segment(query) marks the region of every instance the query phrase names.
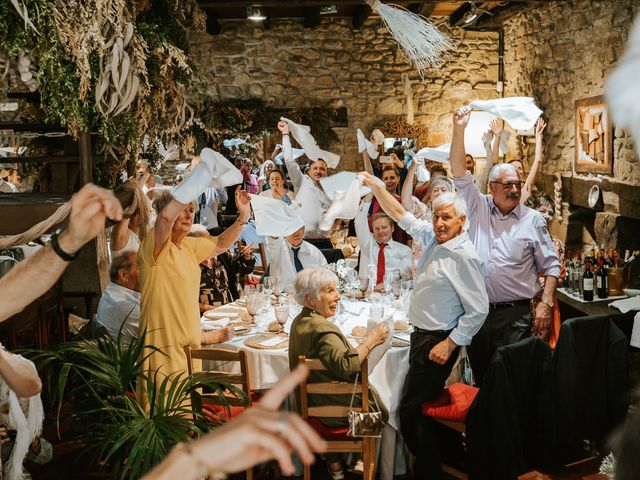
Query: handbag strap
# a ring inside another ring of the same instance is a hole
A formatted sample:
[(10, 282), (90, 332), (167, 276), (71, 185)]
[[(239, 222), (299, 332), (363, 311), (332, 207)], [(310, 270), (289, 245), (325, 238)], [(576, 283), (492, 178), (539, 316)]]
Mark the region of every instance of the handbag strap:
[[(353, 402), (355, 395), (358, 382), (359, 374), (361, 372), (357, 372), (354, 384), (350, 403), (349, 410), (352, 410), (353, 406)], [(375, 402), (370, 402), (370, 407), (374, 404), (378, 407), (377, 403), (374, 401)], [(376, 410), (378, 411), (372, 411), (367, 413), (379, 413), (380, 409)]]

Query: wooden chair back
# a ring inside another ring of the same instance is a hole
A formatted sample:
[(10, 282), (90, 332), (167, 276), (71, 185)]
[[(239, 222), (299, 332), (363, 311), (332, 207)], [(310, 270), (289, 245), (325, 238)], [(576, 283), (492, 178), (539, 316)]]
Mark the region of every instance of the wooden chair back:
[[(346, 417), (350, 409), (348, 405), (342, 405), (308, 406), (309, 395), (352, 395), (354, 391), (354, 382), (337, 382), (307, 383), (306, 378), (300, 386), (301, 417), (306, 420), (313, 418), (321, 419), (330, 417), (335, 418)], [(363, 476), (364, 480), (373, 480), (375, 475), (375, 469), (376, 451), (375, 438), (349, 438), (338, 440), (327, 440), (327, 452), (357, 452), (362, 454), (364, 471)], [(369, 412), (369, 393), (368, 366), (366, 358), (362, 363), (359, 383), (355, 387), (355, 394), (361, 396), (362, 400), (361, 407), (351, 407), (355, 411)], [(298, 360), (307, 366), (311, 372), (328, 370), (319, 359), (308, 359), (302, 354)], [(310, 467), (304, 466), (304, 480), (311, 480), (311, 475)]]
[[(240, 374), (216, 370), (203, 370), (206, 374), (206, 380), (213, 382), (222, 382), (239, 387), (244, 392), (248, 399), (249, 405), (251, 404), (251, 393), (252, 393), (250, 376), (247, 364), (246, 352), (240, 350), (236, 352), (218, 348), (204, 348), (194, 349), (187, 346), (184, 349), (187, 360), (188, 374), (193, 376), (193, 360), (197, 359), (203, 361), (226, 362), (239, 362), (240, 368)], [(225, 401), (231, 406), (245, 406), (246, 403), (244, 399), (231, 394), (225, 396)], [(217, 395), (205, 395), (209, 404), (223, 405), (226, 403)]]
[[(251, 250), (253, 254), (259, 254), (261, 261), (261, 265), (256, 265), (254, 268), (254, 272), (261, 275), (264, 274), (267, 268), (267, 262), (266, 251), (264, 243), (260, 242), (257, 246), (252, 246)], [(239, 240), (236, 243), (238, 249), (242, 249), (246, 246)]]

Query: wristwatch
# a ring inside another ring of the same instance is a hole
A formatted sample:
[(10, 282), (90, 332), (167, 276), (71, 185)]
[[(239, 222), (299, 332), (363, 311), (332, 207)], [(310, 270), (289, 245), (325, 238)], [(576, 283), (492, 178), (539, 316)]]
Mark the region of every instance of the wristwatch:
[(51, 236), (50, 241), (51, 246), (54, 251), (60, 258), (66, 262), (70, 262), (76, 259), (78, 255), (78, 252), (71, 254), (63, 250), (59, 244), (58, 238), (60, 234), (64, 231), (62, 228), (58, 228)]
[(554, 305), (553, 300), (547, 301), (545, 301), (542, 297), (540, 301), (540, 302), (546, 305), (551, 308), (553, 308)]

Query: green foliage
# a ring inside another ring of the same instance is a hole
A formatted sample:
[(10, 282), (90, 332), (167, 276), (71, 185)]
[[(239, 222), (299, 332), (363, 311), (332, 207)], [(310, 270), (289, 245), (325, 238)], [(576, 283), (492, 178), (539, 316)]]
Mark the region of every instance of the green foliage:
[[(60, 407), (62, 403), (72, 401), (75, 420), (89, 426), (84, 440), (97, 465), (115, 478), (139, 478), (165, 457), (172, 446), (204, 433), (213, 426), (204, 415), (200, 391), (204, 387), (210, 389), (224, 402), (223, 390), (245, 399), (243, 392), (232, 386), (209, 381), (206, 372), (190, 376), (183, 374), (166, 377), (160, 374), (151, 375), (143, 371), (144, 360), (150, 355), (164, 355), (159, 349), (145, 344), (144, 339), (136, 340), (125, 347), (121, 333), (115, 341), (107, 336), (93, 340), (81, 340), (64, 343), (49, 350), (31, 352), (48, 392), (51, 405)], [(148, 409), (136, 392), (136, 384), (143, 382)]]

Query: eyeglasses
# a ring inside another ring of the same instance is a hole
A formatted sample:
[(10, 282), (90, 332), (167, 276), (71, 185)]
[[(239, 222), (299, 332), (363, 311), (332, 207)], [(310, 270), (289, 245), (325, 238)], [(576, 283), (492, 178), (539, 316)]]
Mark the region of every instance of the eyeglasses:
[(489, 183), (494, 183), (499, 184), (501, 185), (503, 189), (507, 191), (512, 189), (514, 186), (517, 190), (521, 190), (525, 182), (521, 181), (511, 182), (501, 182), (493, 181)]

